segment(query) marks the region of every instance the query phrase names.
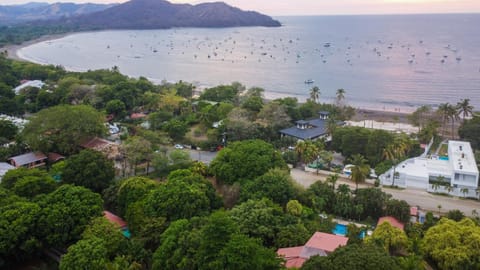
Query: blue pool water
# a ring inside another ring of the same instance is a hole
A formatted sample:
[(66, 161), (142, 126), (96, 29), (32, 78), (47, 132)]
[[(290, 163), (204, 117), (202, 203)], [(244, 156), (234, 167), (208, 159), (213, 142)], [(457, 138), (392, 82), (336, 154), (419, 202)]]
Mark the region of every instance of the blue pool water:
[(444, 160), (448, 161), (449, 159), (449, 157), (447, 156), (440, 156), (439, 158), (440, 160)]
[(336, 224), (335, 228), (333, 229), (332, 233), (338, 235), (346, 236), (347, 232), (347, 226), (342, 224)]
[[(348, 231), (347, 230), (347, 226), (342, 224), (336, 224), (335, 228), (332, 231), (332, 233), (337, 235), (346, 236)], [(362, 231), (358, 237), (362, 239), (365, 238), (365, 231)]]

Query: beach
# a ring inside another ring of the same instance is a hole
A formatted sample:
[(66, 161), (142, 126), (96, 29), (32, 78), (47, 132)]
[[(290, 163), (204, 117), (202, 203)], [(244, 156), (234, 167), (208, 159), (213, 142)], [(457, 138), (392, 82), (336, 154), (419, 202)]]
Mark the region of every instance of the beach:
[(64, 34), (46, 35), (36, 39), (24, 42), (21, 44), (8, 45), (0, 48), (0, 51), (5, 52), (7, 52), (7, 57), (10, 59), (18, 61), (28, 61), (24, 59), (20, 57), (19, 58), (18, 51), (21, 49), (29, 46), (35, 44), (42, 42), (54, 40), (62, 38), (68, 35), (73, 34), (71, 33), (62, 33)]

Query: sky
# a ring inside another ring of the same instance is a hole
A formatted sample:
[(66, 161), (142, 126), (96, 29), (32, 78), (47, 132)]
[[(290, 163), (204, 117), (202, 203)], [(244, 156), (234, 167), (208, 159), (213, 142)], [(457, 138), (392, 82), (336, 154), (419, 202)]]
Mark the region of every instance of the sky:
[[(480, 13), (480, 0), (222, 0), (231, 5), (247, 10), (255, 10), (272, 16), (287, 15), (326, 15), (349, 14), (382, 14), (439, 13)], [(102, 3), (126, 2), (126, 0), (0, 0), (0, 5), (20, 4), (34, 1), (39, 2), (68, 2), (83, 3), (87, 2)], [(210, 0), (170, 0), (171, 2), (182, 3), (186, 3), (215, 2)]]

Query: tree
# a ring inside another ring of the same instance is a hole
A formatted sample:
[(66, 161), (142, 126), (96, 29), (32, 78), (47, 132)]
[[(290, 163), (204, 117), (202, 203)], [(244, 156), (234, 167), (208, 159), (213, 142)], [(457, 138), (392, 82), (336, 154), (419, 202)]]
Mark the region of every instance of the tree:
[(283, 170), (274, 168), (269, 170), (268, 172), (252, 181), (247, 182), (242, 189), (241, 193), (241, 197), (245, 200), (252, 199), (258, 199), (267, 198), (278, 204), (285, 206), (289, 200), (295, 197), (297, 192), (292, 179), (288, 172)]
[(343, 89), (337, 89), (336, 94), (336, 105), (340, 107), (343, 106), (342, 102), (345, 98), (345, 93), (347, 92)]
[(470, 142), (473, 149), (479, 149), (480, 147), (480, 136), (477, 135), (480, 134), (480, 116), (478, 116), (474, 115), (472, 119), (467, 120), (463, 121), (463, 122), (460, 127), (458, 132), (461, 139), (465, 140)]
[(384, 248), (389, 254), (393, 255), (398, 253), (406, 248), (408, 244), (408, 239), (404, 231), (393, 226), (388, 222), (384, 222), (377, 226), (372, 235), (365, 240), (368, 243), (377, 244)]
[(394, 217), (401, 222), (405, 224), (409, 222), (410, 220), (410, 206), (407, 202), (403, 200), (390, 199), (386, 202), (385, 215)]
[(65, 154), (72, 154), (78, 151), (82, 142), (87, 139), (96, 136), (104, 135), (106, 131), (104, 124), (104, 116), (91, 107), (84, 105), (73, 106), (65, 105), (59, 105), (41, 111), (34, 115), (22, 132), (25, 142), (33, 149), (45, 152), (59, 152)]
[(82, 234), (82, 239), (86, 239), (97, 238), (103, 240), (104, 244), (107, 249), (107, 258), (112, 259), (119, 254), (123, 254), (128, 247), (128, 242), (120, 229), (118, 225), (111, 222), (102, 216), (97, 218), (93, 219)]
[(313, 102), (316, 103), (318, 102), (320, 95), (320, 89), (316, 86), (315, 86), (310, 89), (310, 97)]
[(115, 173), (112, 161), (107, 159), (104, 155), (97, 151), (86, 149), (77, 154), (72, 156), (65, 161), (65, 166), (62, 173), (62, 179), (64, 182), (86, 187), (96, 192), (101, 193), (104, 189), (108, 187), (112, 180), (114, 179)]
[(182, 121), (176, 119), (172, 119), (163, 125), (163, 130), (168, 133), (171, 138), (176, 141), (183, 139), (188, 130), (188, 126)]
[(370, 174), (370, 168), (368, 164), (367, 165), (367, 161), (362, 155), (358, 154), (354, 154), (356, 155), (353, 155), (351, 161), (354, 166), (352, 167), (351, 172), (350, 178), (355, 182), (356, 186), (356, 190), (358, 190), (358, 184), (361, 183), (365, 182), (366, 177)]
[(355, 196), (354, 201), (354, 205), (362, 205), (364, 210), (361, 216), (363, 220), (364, 219), (369, 217), (374, 219), (378, 219), (380, 217), (384, 215), (384, 206), (388, 203), (390, 195), (389, 195), (384, 192), (379, 188), (364, 188), (362, 189), (358, 189)]
[(287, 113), (284, 105), (282, 105), (278, 102), (273, 101), (264, 105), (260, 111), (257, 116), (257, 122), (261, 123), (264, 126), (271, 126), (277, 128), (282, 128), (287, 127), (290, 123), (291, 118)]
[(439, 269), (477, 269), (480, 264), (480, 251), (477, 247), (480, 240), (480, 228), (470, 219), (466, 218), (458, 222), (443, 217), (437, 224), (426, 231), (423, 241), (422, 248), (428, 258), (432, 259), (437, 265)]
[(385, 269), (398, 270), (400, 269), (393, 257), (392, 257), (381, 248), (371, 245), (367, 245), (353, 244), (338, 248), (328, 256), (324, 257), (318, 256), (314, 256), (305, 262), (301, 269), (304, 270), (315, 270), (319, 269), (338, 270), (367, 269)]
[(287, 169), (286, 163), (282, 158), (280, 153), (275, 150), (272, 145), (260, 140), (246, 140), (248, 141), (236, 142), (231, 144), (227, 147), (221, 150), (216, 157), (210, 164), (210, 168), (213, 174), (222, 182), (227, 184), (231, 184), (249, 179), (253, 179), (266, 173), (269, 169), (274, 168)]
[(332, 190), (335, 190), (335, 187), (337, 180), (338, 182), (339, 174), (335, 173), (336, 174), (330, 174), (326, 179), (327, 183), (330, 183), (332, 186)]
[(240, 232), (254, 238), (258, 238), (262, 240), (263, 244), (269, 247), (273, 246), (274, 241), (277, 233), (282, 224), (283, 211), (281, 207), (266, 199), (262, 199), (260, 200), (250, 200), (234, 207), (230, 212), (231, 219), (240, 227)]
[(121, 119), (125, 117), (126, 115), (126, 107), (124, 103), (121, 100), (115, 99), (108, 101), (105, 107), (107, 114), (111, 114), (115, 116), (116, 118)]
[(446, 216), (447, 218), (455, 221), (458, 222), (465, 218), (465, 216), (463, 212), (457, 209), (453, 210), (448, 211)]
[(129, 206), (145, 198), (157, 185), (154, 180), (144, 177), (131, 177), (121, 182), (118, 189), (117, 194), (117, 199), (119, 207), (120, 214), (123, 216), (126, 212)]
[(95, 237), (90, 238), (78, 241), (77, 243), (69, 247), (67, 252), (61, 259), (59, 267), (60, 270), (77, 270), (86, 269), (99, 270), (103, 270), (108, 261), (107, 256), (108, 251), (105, 243), (102, 239)]
[(447, 109), (447, 113), (448, 117), (451, 122), (451, 134), (452, 138), (455, 138), (455, 133), (454, 128), (455, 124), (454, 126), (456, 120), (459, 120), (459, 116), (457, 111), (457, 107), (453, 106), (455, 105), (449, 105)]
[(2, 141), (7, 142), (14, 139), (18, 131), (18, 129), (13, 122), (6, 120), (0, 119), (0, 144), (1, 142), (3, 145)]
[(127, 139), (123, 145), (122, 150), (125, 155), (125, 157), (128, 161), (128, 162), (133, 168), (133, 174), (136, 175), (136, 168), (139, 162), (143, 161), (147, 161), (147, 166), (146, 170), (148, 175), (149, 165), (152, 158), (152, 146), (150, 142), (143, 138), (138, 136), (134, 136)]
[(49, 175), (44, 171), (37, 168), (28, 169), (28, 168), (21, 167), (16, 169), (7, 171), (5, 175), (3, 177), (0, 183), (0, 186), (7, 189), (12, 190), (15, 185), (18, 182), (22, 179), (27, 178), (33, 178), (31, 177), (43, 179), (49, 178)]
[(439, 105), (437, 109), (437, 113), (440, 117), (442, 120), (442, 129), (443, 127), (442, 137), (446, 136), (445, 135), (445, 127), (449, 117), (451, 105), (448, 103), (443, 103)]
[(278, 269), (280, 269), (281, 260), (277, 256), (275, 252), (262, 246), (261, 242), (257, 239), (253, 239), (241, 234), (235, 234), (220, 252), (219, 257), (219, 267), (216, 269), (226, 269), (249, 270)]
[(0, 208), (0, 268), (7, 267), (15, 261), (24, 261), (29, 258), (30, 255), (34, 253), (40, 248), (41, 244), (37, 238), (36, 227), (37, 221), (39, 217), (41, 209), (36, 203), (27, 202), (19, 200), (12, 203), (2, 202)]
[(38, 203), (42, 210), (37, 225), (37, 233), (42, 236), (47, 246), (64, 247), (70, 243), (79, 239), (86, 226), (90, 223), (91, 219), (102, 215), (102, 208), (103, 202), (99, 194), (94, 193), (87, 188), (69, 185), (63, 185), (53, 192), (41, 197)]
[(470, 105), (470, 99), (466, 98), (468, 99), (463, 99), (459, 102), (457, 104), (457, 111), (458, 115), (462, 115), (463, 122), (464, 122), (466, 117), (473, 114), (473, 109), (474, 109), (472, 105)]
[(19, 196), (25, 197), (31, 199), (40, 194), (46, 194), (52, 192), (57, 186), (54, 180), (49, 176), (45, 177), (27, 176), (18, 180), (13, 187), (12, 191)]
[(185, 218), (190, 218), (196, 216), (203, 216), (208, 214), (211, 210), (219, 207), (219, 200), (211, 183), (206, 180), (201, 176), (192, 174), (189, 170), (179, 170), (170, 174), (166, 183), (159, 186), (148, 195), (144, 203), (145, 214), (149, 217), (165, 217), (169, 221)]

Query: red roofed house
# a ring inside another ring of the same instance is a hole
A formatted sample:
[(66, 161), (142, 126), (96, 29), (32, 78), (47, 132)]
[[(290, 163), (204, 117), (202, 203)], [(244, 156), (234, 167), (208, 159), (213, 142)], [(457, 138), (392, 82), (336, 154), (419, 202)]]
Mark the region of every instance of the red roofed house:
[(131, 236), (131, 234), (127, 226), (127, 221), (126, 223), (123, 219), (108, 211), (103, 211), (104, 217), (112, 223), (118, 225), (122, 233), (126, 238), (130, 238)]
[(387, 222), (394, 227), (398, 228), (399, 229), (404, 230), (404, 224), (399, 221), (395, 218), (390, 216), (385, 216), (387, 217), (381, 217), (378, 221), (377, 226), (381, 225), (382, 223)]
[(8, 162), (13, 166), (17, 168), (22, 167), (30, 168), (34, 168), (38, 167), (45, 166), (48, 158), (43, 153), (39, 152), (32, 152), (21, 155), (12, 157), (8, 159)]
[(332, 252), (336, 249), (341, 246), (345, 246), (348, 241), (347, 237), (331, 234), (320, 232), (316, 232), (308, 241), (304, 246), (300, 246), (287, 248), (281, 248), (276, 251), (278, 255), (285, 258), (285, 267), (290, 268), (300, 268), (306, 260), (313, 256), (317, 255), (322, 256), (326, 256)]
[(141, 119), (146, 117), (148, 116), (144, 113), (132, 113), (130, 116), (130, 117), (132, 120)]

